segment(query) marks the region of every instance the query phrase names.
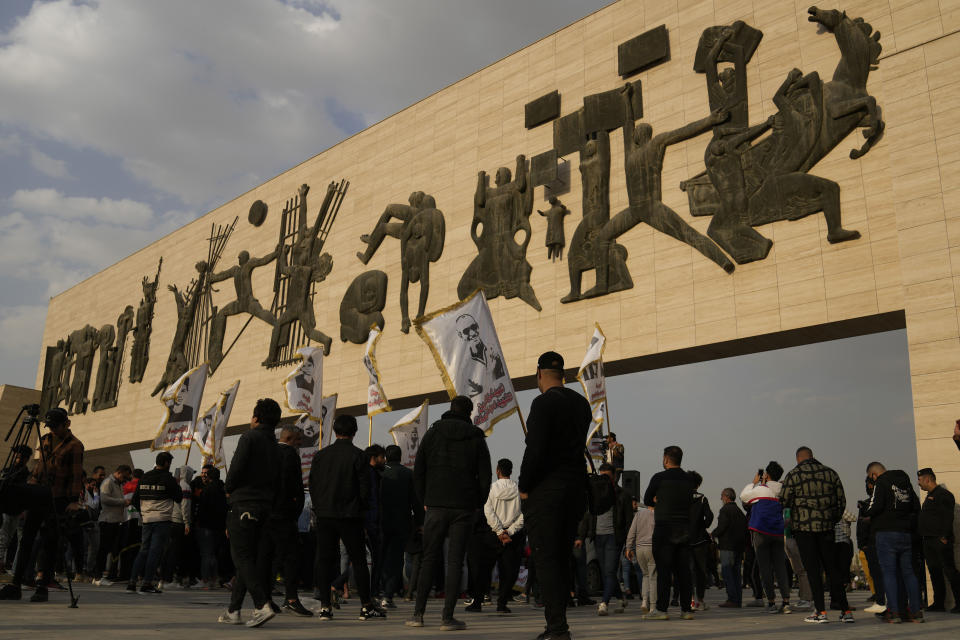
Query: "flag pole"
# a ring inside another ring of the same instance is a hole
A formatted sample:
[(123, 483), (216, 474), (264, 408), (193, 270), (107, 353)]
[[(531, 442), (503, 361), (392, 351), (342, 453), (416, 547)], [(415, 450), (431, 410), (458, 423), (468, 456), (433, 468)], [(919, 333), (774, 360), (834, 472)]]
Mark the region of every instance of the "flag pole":
[(368, 414), (369, 427), (368, 436), (368, 446), (372, 446), (372, 432), (373, 420), (372, 415)]
[(522, 430), (525, 436), (527, 435), (527, 430), (524, 418), (520, 409), (518, 405), (517, 410), (517, 414), (521, 424)]
[(188, 464), (191, 452), (192, 450), (193, 438), (192, 436), (188, 444), (188, 450), (184, 464), (184, 466), (187, 466)]
[(611, 420), (610, 419), (609, 402), (606, 396), (603, 401), (604, 405), (604, 422), (606, 426), (606, 431), (608, 435), (611, 430), (610, 424)]

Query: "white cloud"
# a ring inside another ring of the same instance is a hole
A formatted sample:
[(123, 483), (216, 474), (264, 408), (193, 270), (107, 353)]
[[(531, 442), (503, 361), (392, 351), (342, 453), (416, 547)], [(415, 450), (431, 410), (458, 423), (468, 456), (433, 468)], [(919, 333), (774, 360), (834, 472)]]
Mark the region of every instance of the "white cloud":
[(39, 347), (41, 343), (45, 319), (47, 310), (45, 306), (23, 305), (10, 307), (0, 308), (0, 362), (4, 362), (3, 369), (18, 372), (12, 379), (6, 379), (1, 382), (33, 387), (38, 364)]
[(65, 161), (54, 158), (32, 147), (29, 151), (29, 160), (32, 167), (49, 177), (62, 179), (71, 177)]
[(65, 196), (55, 189), (43, 188), (31, 190), (17, 190), (10, 198), (10, 204), (13, 208), (36, 214), (52, 216), (63, 219), (83, 219), (132, 227), (144, 227), (154, 219), (153, 210), (149, 205), (129, 199), (116, 200), (108, 198), (74, 197)]

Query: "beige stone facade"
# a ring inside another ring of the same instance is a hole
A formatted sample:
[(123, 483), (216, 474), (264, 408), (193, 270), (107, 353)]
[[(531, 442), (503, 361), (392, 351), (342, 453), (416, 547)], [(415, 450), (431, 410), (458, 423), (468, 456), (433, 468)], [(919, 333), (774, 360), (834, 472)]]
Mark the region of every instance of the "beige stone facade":
[[(168, 284), (187, 285), (197, 261), (206, 257), (210, 226), (240, 219), (218, 268), (229, 267), (244, 248), (255, 258), (274, 250), (282, 205), (303, 182), (311, 185), (310, 214), (316, 214), (327, 182), (347, 178), (351, 186), (324, 249), (333, 255), (334, 270), (316, 291), (317, 326), (335, 340), (324, 366), (325, 392), (339, 392), (342, 407), (364, 403), (367, 379), (361, 361), (363, 346), (339, 342), (338, 310), (343, 293), (355, 276), (367, 268), (389, 273), (385, 331), (377, 353), (386, 392), (395, 398), (416, 396), (443, 388), (432, 357), (418, 336), (399, 332), (399, 241), (388, 238), (366, 268), (354, 256), (387, 203), (404, 203), (415, 189), (432, 194), (446, 217), (446, 243), (441, 260), (432, 266), (429, 311), (455, 302), (458, 279), (477, 252), (469, 236), (477, 171), (514, 166), (517, 154), (535, 155), (552, 148), (552, 125), (524, 128), (524, 104), (555, 89), (560, 91), (563, 115), (581, 107), (584, 96), (622, 86), (617, 67), (617, 45), (662, 23), (669, 29), (671, 60), (628, 79), (642, 81), (645, 115), (656, 135), (708, 115), (704, 76), (691, 71), (698, 40), (704, 28), (743, 20), (765, 34), (748, 67), (750, 122), (761, 122), (776, 111), (771, 97), (792, 67), (830, 79), (840, 56), (835, 38), (807, 21), (806, 4), (791, 1), (621, 0), (456, 83), (302, 163), (50, 300), (44, 347), (83, 325), (114, 323), (125, 306), (139, 303), (141, 277), (155, 273), (158, 258), (163, 258), (149, 364), (143, 384), (121, 383), (118, 407), (72, 418), (88, 450), (152, 438), (161, 413), (158, 400), (148, 395), (163, 371), (177, 317)], [(627, 291), (571, 304), (559, 303), (569, 289), (567, 262), (549, 262), (543, 242), (547, 222), (535, 213), (527, 258), (533, 267), (531, 283), (544, 308), (539, 313), (519, 299), (489, 301), (513, 376), (532, 373), (538, 353), (554, 348), (577, 360), (596, 321), (608, 336), (608, 362), (905, 309), (908, 332), (919, 464), (934, 467), (947, 482), (960, 483), (960, 455), (948, 439), (960, 407), (960, 2), (955, 0), (851, 1), (837, 7), (864, 19), (882, 34), (880, 67), (869, 75), (868, 90), (881, 105), (887, 126), (885, 138), (861, 160), (851, 160), (847, 153), (864, 141), (856, 130), (809, 172), (840, 183), (844, 226), (862, 232), (861, 240), (829, 245), (823, 214), (757, 228), (775, 242), (767, 260), (739, 266), (731, 276), (688, 246), (642, 224), (622, 236), (635, 286)], [(238, 378), (242, 381), (233, 421), (242, 422), (259, 396), (279, 396), (283, 371), (262, 368), (271, 327), (255, 318), (208, 384), (208, 398)], [(663, 172), (664, 202), (703, 233), (710, 219), (691, 217), (686, 197), (677, 184), (703, 171), (707, 134), (668, 148)], [(612, 132), (611, 215), (626, 207), (621, 132)], [(570, 188), (561, 198), (573, 210), (565, 225), (568, 243), (581, 216), (578, 156), (569, 154)], [(266, 307), (272, 298), (273, 265), (255, 272), (255, 293)], [(248, 208), (259, 198), (271, 209), (262, 227), (246, 222)], [(232, 284), (223, 282), (214, 300), (220, 306), (232, 300)], [(227, 345), (247, 319), (236, 315), (228, 322)], [(542, 187), (536, 188), (534, 208), (547, 209)], [(417, 285), (411, 285), (411, 313), (416, 310)]]

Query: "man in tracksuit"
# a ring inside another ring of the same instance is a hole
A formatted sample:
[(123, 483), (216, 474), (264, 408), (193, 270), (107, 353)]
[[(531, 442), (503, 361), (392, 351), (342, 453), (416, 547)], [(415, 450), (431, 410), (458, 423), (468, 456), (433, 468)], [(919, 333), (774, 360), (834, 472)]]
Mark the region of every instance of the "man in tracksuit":
[(269, 594), (258, 566), (258, 556), (260, 541), (273, 506), (279, 466), (275, 428), (281, 419), (281, 410), (276, 400), (265, 398), (257, 401), (251, 420), (251, 428), (240, 437), (226, 478), (225, 489), (229, 503), (227, 526), (232, 557), (236, 570), (236, 582), (231, 594), (229, 608), (217, 621), (227, 624), (241, 624), (240, 611), (245, 595), (249, 590), (255, 609), (246, 624), (250, 627), (259, 627), (275, 615), (269, 604)]
[(170, 534), (175, 503), (180, 503), (182, 499), (182, 492), (179, 485), (169, 471), (173, 458), (169, 452), (163, 451), (157, 454), (155, 468), (145, 473), (133, 494), (132, 505), (139, 510), (143, 521), (143, 525), (140, 550), (135, 560), (126, 591), (135, 592), (137, 577), (144, 577), (139, 593), (148, 594), (160, 593), (152, 583)]
[(488, 495), (491, 481), (491, 462), (483, 431), (470, 421), (474, 403), (464, 395), (451, 399), (451, 408), (424, 434), (417, 452), (414, 469), (414, 484), (418, 499), (426, 508), (424, 523), (424, 548), (414, 613), (406, 626), (421, 627), (435, 567), (442, 562), (444, 539), (449, 536), (445, 585), (446, 596), (442, 613), (440, 630), (457, 630), (466, 628), (466, 624), (453, 618), (467, 545), (476, 513), (483, 505)]
[[(273, 567), (279, 563), (284, 582), (285, 598), (282, 609), (294, 614), (309, 617), (314, 615), (302, 605), (298, 596), (298, 535), (297, 522), (303, 509), (304, 499), (301, 460), (297, 446), (300, 438), (300, 430), (294, 425), (288, 425), (281, 430), (277, 449), (279, 461), (278, 483), (271, 515), (264, 529), (259, 552), (259, 561), (268, 598), (271, 594), (276, 572)], [(281, 609), (271, 601), (271, 607), (277, 614)]]
[[(871, 528), (875, 533), (877, 556), (883, 572), (884, 585), (887, 602), (887, 610), (883, 615), (886, 622), (896, 623), (901, 621), (922, 622), (923, 617), (919, 583), (912, 565), (912, 534), (915, 522), (920, 511), (920, 503), (907, 474), (900, 470), (887, 470), (880, 462), (872, 462), (867, 468), (867, 473), (876, 483), (866, 514), (871, 520)], [(901, 593), (901, 583), (906, 594)]]

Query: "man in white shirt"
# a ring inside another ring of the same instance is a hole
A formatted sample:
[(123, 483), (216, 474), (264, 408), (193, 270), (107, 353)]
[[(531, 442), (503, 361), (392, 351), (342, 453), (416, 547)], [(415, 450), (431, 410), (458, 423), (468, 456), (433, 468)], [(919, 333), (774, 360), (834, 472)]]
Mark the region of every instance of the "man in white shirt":
[(521, 551), (524, 545), (523, 530), (524, 524), (517, 483), (511, 479), (513, 463), (505, 458), (498, 461), (496, 471), (498, 480), (491, 485), (484, 512), (488, 528), (475, 541), (478, 559), (477, 563), (478, 575), (473, 584), (473, 602), (464, 609), (469, 612), (480, 612), (483, 599), (489, 590), (493, 565), (497, 564), (500, 578), (498, 592), (497, 613), (502, 615), (511, 613), (506, 603), (510, 600), (519, 571)]

